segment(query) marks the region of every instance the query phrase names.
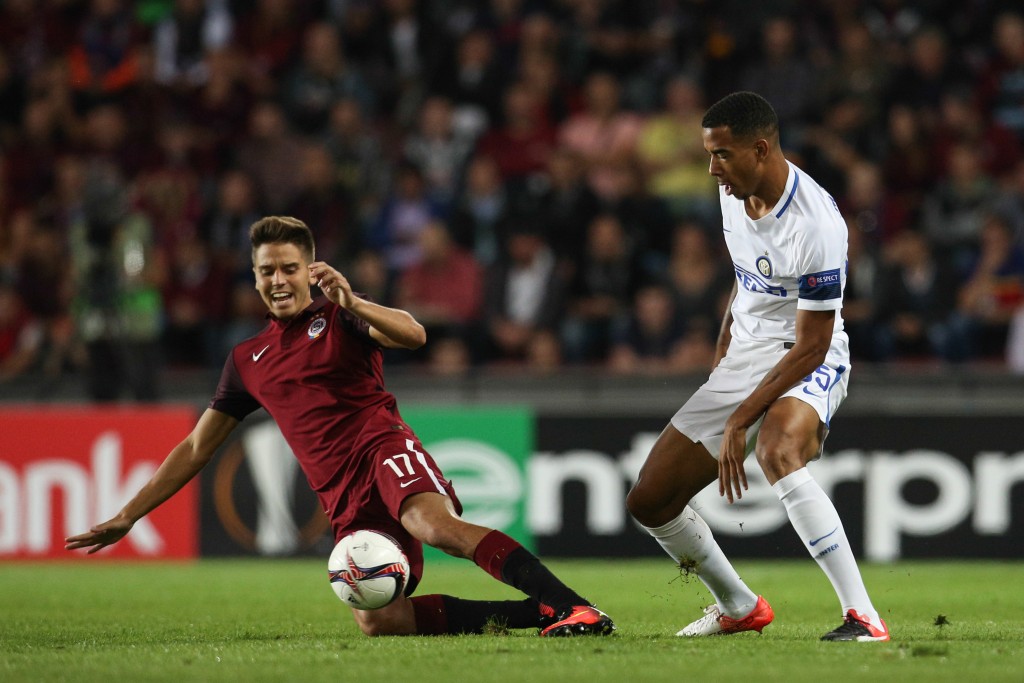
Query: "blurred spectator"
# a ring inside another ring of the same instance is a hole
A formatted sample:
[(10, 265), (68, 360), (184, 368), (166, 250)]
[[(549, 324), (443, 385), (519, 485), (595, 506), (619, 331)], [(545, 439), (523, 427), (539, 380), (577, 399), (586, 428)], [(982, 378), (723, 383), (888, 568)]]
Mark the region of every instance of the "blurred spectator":
[(896, 72), (890, 85), (892, 101), (908, 105), (928, 116), (933, 116), (939, 109), (943, 95), (947, 90), (961, 87), (972, 82), (973, 76), (963, 61), (951, 57), (945, 31), (935, 26), (927, 26), (916, 32), (910, 39), (907, 64)]
[(910, 219), (905, 204), (889, 193), (884, 185), (880, 168), (872, 163), (865, 161), (853, 165), (847, 174), (844, 193), (837, 198), (840, 211), (852, 221), (851, 230), (855, 229), (865, 238), (869, 240), (873, 248), (880, 244), (889, 242), (894, 235), (908, 226)]
[(200, 235), (212, 250), (215, 259), (221, 267), (238, 276), (249, 275), (252, 266), (249, 227), (263, 215), (258, 204), (252, 179), (241, 170), (228, 170), (220, 179), (216, 192), (216, 198), (201, 219), (199, 225)]
[(502, 232), (511, 212), (510, 203), (506, 186), (502, 184), (498, 164), (493, 157), (478, 154), (471, 162), (468, 169), (465, 190), (452, 215), (450, 223), (453, 237), (460, 246), (472, 252), (475, 258), (484, 266), (489, 266), (496, 262), (504, 245), (505, 237)]
[(81, 16), (87, 8), (81, 3), (57, 3), (34, 0), (7, 0), (0, 5), (0, 44), (10, 59), (14, 72), (27, 80), (50, 58), (59, 54), (62, 58), (67, 46), (77, 38)]
[(863, 118), (870, 126), (884, 120), (883, 114), (884, 98), (888, 90), (891, 76), (891, 69), (867, 26), (862, 21), (848, 21), (838, 27), (837, 49), (831, 64), (821, 70), (821, 80), (819, 84), (819, 106), (849, 98), (858, 105)]
[(453, 61), (435, 72), (435, 77), (430, 84), (431, 92), (443, 96), (454, 104), (456, 127), (461, 135), (475, 137), (485, 129), (499, 120), (505, 83), (507, 76), (494, 52), (493, 37), (482, 29), (474, 29), (465, 33), (458, 41)]
[(70, 82), (76, 90), (92, 98), (104, 96), (122, 91), (134, 82), (138, 76), (138, 49), (142, 39), (142, 32), (132, 15), (130, 4), (125, 0), (89, 0), (87, 13), (79, 26), (79, 31), (67, 54), (70, 71)]
[(692, 220), (678, 224), (674, 231), (667, 271), (668, 283), (672, 286), (678, 307), (689, 332), (694, 334), (702, 330), (709, 342), (715, 343), (735, 279), (735, 273), (730, 262), (719, 254), (706, 228)]
[[(803, 52), (798, 42), (798, 32), (795, 19), (787, 16), (774, 16), (765, 21), (760, 29), (760, 50), (758, 55), (750, 60), (739, 79), (739, 89), (756, 92), (772, 103), (780, 122), (781, 145), (785, 148), (799, 148), (803, 128), (812, 117), (818, 96), (817, 87), (819, 76), (814, 65)], [(697, 109), (703, 109), (703, 102), (696, 100)]]
[(277, 90), (282, 78), (299, 49), (303, 28), (307, 19), (306, 12), (308, 3), (285, 0), (256, 0), (252, 9), (240, 17), (236, 25), (236, 38), (245, 55), (246, 79), (252, 91), (262, 97), (272, 96)]
[(603, 71), (613, 75), (621, 83), (625, 83), (633, 105), (655, 100), (652, 84), (646, 79), (651, 77), (650, 70), (643, 68), (652, 44), (647, 37), (643, 4), (619, 0), (589, 1), (572, 3), (568, 6), (572, 14), (571, 31), (566, 35), (568, 76), (578, 82), (582, 74)]
[(977, 93), (984, 111), (991, 120), (1013, 131), (1020, 142), (1024, 145), (1024, 15), (1019, 10), (1003, 12), (996, 18), (992, 30), (992, 50), (981, 72), (977, 87)]
[(645, 122), (638, 141), (637, 152), (647, 177), (648, 187), (651, 193), (665, 200), (675, 219), (696, 215), (707, 219), (718, 214), (718, 190), (708, 171), (708, 159), (700, 133), (705, 106), (701, 90), (697, 82), (691, 78), (680, 76), (669, 81), (664, 88), (664, 112), (652, 117)]
[(266, 315), (266, 308), (253, 286), (253, 276), (251, 268), (246, 274), (237, 276), (231, 284), (229, 292), (229, 317), (219, 334), (220, 353), (217, 355), (222, 359), (240, 342), (255, 335), (267, 324)]
[(321, 145), (309, 145), (302, 151), (299, 183), (296, 194), (285, 210), (286, 215), (298, 217), (308, 225), (314, 236), (317, 249), (316, 259), (330, 262), (342, 267), (360, 250), (362, 237), (357, 220), (353, 220), (352, 201), (340, 184), (337, 170), (328, 151)]
[(944, 175), (949, 172), (949, 158), (952, 148), (959, 144), (970, 145), (976, 149), (983, 171), (994, 178), (1010, 171), (1021, 158), (1022, 144), (1010, 130), (995, 121), (987, 122), (970, 94), (959, 88), (949, 88), (942, 94), (933, 146), (939, 173)]
[(328, 130), (323, 141), (324, 148), (331, 154), (340, 185), (353, 201), (354, 217), (358, 219), (360, 226), (364, 227), (379, 208), (388, 189), (391, 168), (379, 136), (368, 123), (355, 99), (342, 98), (332, 105)]
[(0, 380), (31, 372), (47, 380), (33, 385), (40, 395), (48, 391), (52, 381), (57, 381), (61, 374), (73, 367), (75, 360), (74, 330), (69, 317), (68, 304), (70, 293), (67, 264), (67, 253), (63, 237), (51, 224), (38, 221), (35, 211), (23, 208), (13, 214), (4, 231), (0, 222), (0, 331)]
[(22, 118), (22, 111), (26, 102), (26, 84), (21, 75), (17, 74), (11, 61), (4, 49), (0, 48), (0, 146), (7, 148), (16, 137)]
[(438, 375), (447, 376), (463, 375), (469, 371), (472, 365), (471, 353), (467, 344), (459, 337), (443, 336), (439, 338), (430, 339), (428, 347), (429, 353), (426, 365), (428, 371)]
[(556, 132), (554, 127), (549, 123), (535, 94), (525, 83), (512, 84), (505, 92), (502, 125), (493, 126), (478, 142), (477, 153), (489, 156), (497, 161), (503, 182), (519, 186), (545, 170), (551, 153), (556, 144)]
[(560, 345), (557, 339), (557, 328), (564, 312), (566, 290), (564, 283), (558, 273), (554, 255), (535, 222), (519, 221), (511, 224), (505, 258), (487, 271), (484, 313), (486, 359), (499, 362), (521, 360), (536, 353), (538, 362), (560, 356)]
[[(33, 315), (45, 321), (67, 316), (70, 284), (68, 280), (68, 254), (66, 236), (30, 209), (23, 209), (16, 212), (10, 219), (10, 261), (13, 266), (13, 280), (19, 297)], [(47, 286), (39, 285), (47, 282)]]
[(887, 250), (887, 263), (879, 277), (877, 293), (877, 308), (878, 334), (875, 342), (879, 360), (916, 360), (939, 358), (951, 361), (964, 361), (967, 355), (966, 340), (959, 334), (961, 330), (951, 324), (951, 314), (955, 306), (957, 282), (950, 267), (934, 254), (926, 236), (917, 230), (905, 230), (897, 236)]
[(965, 326), (971, 357), (998, 358), (1003, 356), (1010, 324), (1017, 310), (1024, 306), (1024, 249), (1015, 242), (1012, 227), (999, 214), (987, 214), (980, 236), (980, 251), (976, 262), (958, 293), (957, 316)]
[(42, 337), (42, 326), (22, 302), (13, 284), (0, 279), (0, 382), (12, 378), (32, 369), (35, 364)]
[(207, 71), (207, 77), (203, 86), (192, 94), (187, 105), (188, 112), (199, 131), (200, 143), (218, 163), (218, 170), (223, 171), (234, 154), (234, 148), (245, 135), (250, 111), (253, 105), (253, 95), (243, 77), (243, 55), (233, 48), (208, 53), (204, 61)]
[(160, 83), (177, 87), (193, 88), (204, 85), (210, 76), (206, 57), (208, 53), (226, 48), (232, 36), (233, 21), (228, 5), (228, 0), (175, 0), (170, 13), (156, 24), (153, 39), (155, 62), (155, 78)]
[(113, 165), (125, 178), (134, 177), (151, 157), (153, 152), (153, 139), (134, 139), (131, 133), (129, 120), (123, 106), (112, 102), (92, 107), (85, 116), (83, 136), (78, 151), (89, 164)]
[(994, 209), (1010, 223), (1018, 240), (1024, 239), (1024, 158), (1017, 163), (1013, 169), (1003, 176), (1001, 186), (994, 204)]
[(887, 120), (887, 134), (885, 147), (882, 153), (882, 165), (883, 179), (886, 190), (902, 206), (902, 210), (910, 214), (919, 207), (923, 196), (929, 191), (938, 175), (934, 157), (932, 141), (925, 129), (917, 112), (905, 105), (896, 105), (889, 109)]
[(609, 351), (611, 339), (626, 322), (631, 304), (642, 273), (632, 242), (616, 216), (605, 213), (596, 217), (589, 225), (578, 268), (570, 287), (563, 336), (566, 358), (572, 362), (604, 362)]
[(171, 119), (160, 124), (157, 132), (156, 149), (152, 160), (136, 180), (137, 207), (151, 219), (158, 244), (162, 247), (172, 247), (179, 239), (192, 237), (202, 213), (201, 180), (199, 172), (204, 165), (200, 159), (200, 153), (193, 127), (187, 120)]
[(611, 73), (598, 72), (588, 78), (585, 85), (586, 99), (585, 110), (571, 116), (561, 127), (559, 133), (560, 143), (580, 155), (584, 163), (590, 186), (600, 198), (608, 193), (613, 182), (609, 177), (611, 165), (623, 161), (633, 161), (642, 124), (641, 119), (635, 114), (623, 111), (620, 107), (620, 85)]
[(544, 329), (531, 336), (527, 346), (525, 362), (525, 367), (534, 374), (547, 375), (559, 372), (564, 363), (561, 340), (557, 334), (550, 330)]
[(556, 127), (568, 118), (571, 106), (570, 87), (561, 71), (557, 57), (553, 54), (542, 52), (526, 52), (521, 55), (518, 73), (519, 81), (531, 92), (545, 119), (549, 124)]
[(254, 106), (249, 117), (248, 135), (237, 147), (238, 166), (254, 180), (265, 210), (274, 213), (282, 213), (298, 193), (301, 176), (301, 167), (304, 144), (289, 128), (281, 107), (270, 101), (264, 101)]
[(332, 24), (322, 22), (313, 24), (306, 29), (303, 42), (301, 61), (283, 81), (284, 107), (291, 123), (299, 132), (308, 135), (319, 135), (327, 129), (332, 104), (340, 98), (347, 98), (357, 101), (363, 113), (369, 115), (374, 111), (375, 103), (374, 93), (365, 81), (358, 68), (347, 60), (339, 41), (338, 31)]
[(423, 259), (402, 271), (396, 284), (395, 306), (410, 312), (427, 330), (428, 339), (454, 339), (465, 344), (471, 328), (480, 317), (483, 295), (483, 270), (471, 254), (453, 242), (444, 224), (439, 221), (431, 221), (421, 232), (418, 238)]
[(603, 210), (616, 216), (632, 242), (639, 264), (647, 274), (661, 275), (665, 268), (666, 254), (671, 244), (673, 224), (672, 216), (663, 200), (648, 193), (639, 165), (634, 161), (620, 161), (609, 169), (609, 191), (602, 203)]
[(940, 181), (924, 198), (921, 218), (925, 233), (938, 253), (949, 260), (955, 269), (955, 275), (963, 277), (969, 264), (977, 254), (979, 238), (986, 214), (996, 199), (997, 191), (993, 179), (983, 171), (979, 150), (972, 145), (959, 143), (950, 148), (948, 176)]
[(162, 337), (163, 360), (171, 367), (218, 367), (223, 361), (220, 351), (219, 335), (227, 320), (230, 292), (231, 274), (215, 258), (208, 244), (194, 234), (179, 239), (169, 251), (166, 279), (162, 288), (165, 316)]
[(395, 274), (418, 262), (422, 257), (419, 235), (431, 221), (446, 218), (445, 209), (428, 195), (425, 181), (420, 169), (413, 164), (405, 163), (397, 169), (393, 188), (385, 200), (378, 215), (371, 225), (367, 241), (369, 245), (383, 252), (389, 272)]
[(434, 96), (427, 99), (422, 105), (417, 126), (407, 137), (403, 148), (404, 158), (421, 169), (432, 200), (447, 207), (454, 199), (461, 184), (465, 165), (473, 151), (474, 138), (466, 134), (455, 125), (454, 113), (451, 101), (443, 97)]
[[(561, 35), (561, 29), (551, 13), (540, 11), (531, 11), (522, 19), (516, 47), (518, 68), (522, 69), (525, 60), (537, 57), (550, 56), (554, 57), (558, 54)], [(525, 78), (521, 82), (527, 82)]]
[(4, 173), (13, 207), (26, 206), (49, 192), (54, 182), (53, 168), (59, 155), (69, 142), (58, 126), (52, 103), (44, 99), (34, 99), (24, 107), (20, 134), (11, 144), (3, 148)]
[(640, 287), (636, 293), (631, 315), (625, 328), (616, 334), (608, 361), (608, 367), (615, 372), (658, 377), (709, 368), (714, 357), (714, 345), (708, 338), (707, 329), (699, 329), (693, 334), (688, 334), (686, 323), (676, 307), (671, 289), (663, 284), (651, 283)]
[(358, 290), (369, 297), (372, 301), (386, 305), (390, 305), (392, 299), (390, 290), (392, 284), (385, 261), (378, 252), (370, 249), (364, 249), (353, 258), (349, 267), (352, 282), (357, 283)]
[(71, 258), (75, 274), (75, 309), (79, 336), (87, 350), (87, 390), (93, 400), (104, 402), (116, 400), (127, 386), (136, 401), (153, 401), (159, 398), (158, 372), (161, 366), (159, 342), (162, 307), (160, 292), (161, 265), (157, 262), (151, 225), (144, 215), (129, 210), (127, 189), (116, 171), (110, 167), (94, 166), (89, 170), (82, 220), (71, 227)]
[(878, 300), (878, 281), (881, 269), (878, 254), (876, 236), (867, 234), (859, 227), (856, 217), (847, 216), (848, 242), (847, 281), (844, 289), (842, 315), (845, 330), (849, 338), (852, 358), (873, 361), (881, 360), (876, 346), (877, 338), (876, 323)]
[(872, 119), (865, 101), (861, 98), (848, 93), (840, 96), (825, 105), (821, 124), (808, 127), (805, 134), (803, 152), (805, 165), (801, 164), (813, 177), (818, 178), (824, 187), (835, 188), (844, 186), (846, 175), (861, 162), (880, 157), (884, 148), (884, 141), (876, 123)]
[(573, 266), (578, 258), (581, 246), (585, 239), (587, 227), (600, 208), (599, 201), (585, 180), (583, 164), (579, 154), (567, 149), (555, 149), (548, 161), (547, 182), (534, 188), (528, 199), (527, 211), (531, 220), (542, 226), (547, 241), (563, 266)]

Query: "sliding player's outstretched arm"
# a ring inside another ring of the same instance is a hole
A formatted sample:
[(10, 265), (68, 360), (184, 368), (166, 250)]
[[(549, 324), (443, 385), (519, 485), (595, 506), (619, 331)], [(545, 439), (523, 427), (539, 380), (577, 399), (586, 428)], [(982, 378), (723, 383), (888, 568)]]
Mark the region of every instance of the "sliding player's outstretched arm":
[(69, 550), (89, 548), (88, 553), (92, 554), (118, 541), (128, 533), (136, 522), (157, 507), (183, 487), (205, 466), (238, 423), (236, 419), (217, 410), (207, 409), (202, 415), (191, 433), (172, 450), (153, 476), (127, 504), (111, 519), (92, 527), (88, 532), (67, 538), (65, 548)]

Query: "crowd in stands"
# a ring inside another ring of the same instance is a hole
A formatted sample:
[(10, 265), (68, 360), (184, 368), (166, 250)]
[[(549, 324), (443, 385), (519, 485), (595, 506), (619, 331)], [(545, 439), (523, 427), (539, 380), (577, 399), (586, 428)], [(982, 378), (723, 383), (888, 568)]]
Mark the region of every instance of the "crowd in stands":
[(734, 276), (721, 236), (717, 191), (699, 133), (705, 107), (733, 90), (756, 90), (777, 108), (786, 155), (832, 192), (850, 227), (849, 277), (845, 315), (855, 361), (1003, 364), (1024, 373), (1024, 8), (997, 0), (676, 1), (560, 0), (6, 0), (0, 3), (0, 380), (24, 373), (82, 373), (97, 400), (158, 397), (160, 368), (219, 368), (229, 348), (263, 327), (265, 310), (253, 286), (247, 229), (261, 215), (300, 217), (315, 232), (319, 257), (342, 269), (358, 291), (411, 312), (428, 328), (430, 343), (420, 352), (392, 359), (443, 374), (506, 366), (543, 373), (578, 366), (657, 376), (707, 370)]

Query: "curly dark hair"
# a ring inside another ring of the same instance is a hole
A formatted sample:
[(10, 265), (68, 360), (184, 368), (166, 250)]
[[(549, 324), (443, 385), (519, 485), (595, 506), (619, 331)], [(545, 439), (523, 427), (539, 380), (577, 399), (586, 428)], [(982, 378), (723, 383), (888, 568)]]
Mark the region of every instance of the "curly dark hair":
[(745, 138), (750, 137), (767, 138), (778, 133), (779, 125), (777, 114), (769, 102), (758, 94), (747, 91), (740, 91), (726, 96), (711, 106), (706, 112), (702, 120), (702, 128), (728, 127), (735, 138)]

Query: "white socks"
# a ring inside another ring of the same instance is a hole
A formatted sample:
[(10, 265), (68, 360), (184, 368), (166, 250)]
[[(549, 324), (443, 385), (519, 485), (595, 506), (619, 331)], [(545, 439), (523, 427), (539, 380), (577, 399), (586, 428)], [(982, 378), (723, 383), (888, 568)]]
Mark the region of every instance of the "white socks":
[(776, 482), (772, 487), (785, 507), (792, 525), (801, 539), (830, 581), (841, 603), (844, 616), (851, 609), (877, 626), (882, 626), (879, 617), (869, 598), (839, 516), (833, 504), (806, 468), (801, 468)]
[(680, 516), (659, 527), (644, 527), (674, 560), (684, 566), (693, 566), (698, 576), (713, 595), (722, 613), (732, 618), (738, 619), (746, 616), (756, 607), (757, 597), (742, 581), (714, 539), (710, 529), (706, 523), (690, 506), (686, 506)]

